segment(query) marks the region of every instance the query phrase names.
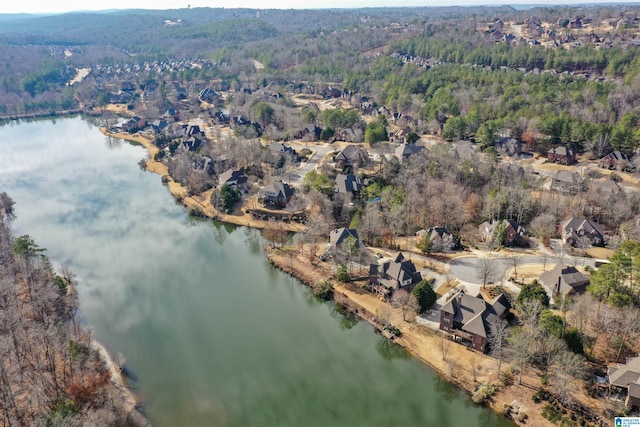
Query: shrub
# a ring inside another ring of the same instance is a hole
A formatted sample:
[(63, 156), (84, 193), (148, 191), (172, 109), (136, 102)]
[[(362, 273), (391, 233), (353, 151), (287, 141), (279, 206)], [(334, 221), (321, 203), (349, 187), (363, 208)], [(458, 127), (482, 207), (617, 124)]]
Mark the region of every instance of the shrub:
[(341, 282), (345, 283), (350, 282), (350, 277), (347, 270), (347, 267), (343, 265), (340, 265), (337, 270), (336, 278)]
[(423, 313), (427, 310), (433, 306), (437, 299), (437, 295), (432, 287), (434, 281), (433, 279), (429, 280), (424, 279), (419, 283), (415, 286), (411, 293), (416, 297), (420, 306), (420, 313)]
[(321, 281), (312, 286), (312, 288), (314, 295), (324, 300), (330, 299), (333, 291), (332, 285), (326, 281)]

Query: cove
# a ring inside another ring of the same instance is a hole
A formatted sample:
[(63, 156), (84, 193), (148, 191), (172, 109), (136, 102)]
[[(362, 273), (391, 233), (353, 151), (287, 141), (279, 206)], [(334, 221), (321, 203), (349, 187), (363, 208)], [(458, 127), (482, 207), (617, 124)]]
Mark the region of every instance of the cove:
[(80, 117), (13, 123), (0, 126), (0, 191), (6, 191), (15, 200), (17, 217), (13, 225), (16, 235), (29, 234), (44, 249), (56, 266), (66, 263), (77, 273), (81, 315), (91, 326), (97, 339), (114, 353), (124, 355), (132, 386), (144, 404), (144, 411), (154, 426), (509, 426), (514, 425), (488, 409), (473, 405), (465, 394), (441, 379), (435, 372), (374, 331), (368, 324), (342, 314), (336, 305), (320, 302), (300, 283), (270, 266), (265, 259), (259, 231), (191, 218), (162, 185), (160, 176), (141, 170), (137, 162), (147, 155), (142, 148), (103, 136), (89, 119)]

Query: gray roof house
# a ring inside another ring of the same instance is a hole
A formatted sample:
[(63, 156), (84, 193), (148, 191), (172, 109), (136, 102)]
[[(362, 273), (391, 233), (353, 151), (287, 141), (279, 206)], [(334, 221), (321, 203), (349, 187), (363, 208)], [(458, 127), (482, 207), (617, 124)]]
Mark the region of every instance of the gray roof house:
[(364, 183), (362, 179), (358, 177), (353, 174), (338, 174), (336, 177), (334, 187), (334, 193), (341, 194), (357, 194), (364, 187)]
[(552, 298), (560, 294), (565, 295), (572, 295), (576, 293), (584, 291), (585, 287), (589, 282), (589, 278), (579, 271), (574, 267), (570, 266), (566, 266), (559, 262), (552, 270), (542, 273), (539, 277), (539, 282), (545, 289)]
[(370, 264), (370, 282), (374, 285), (380, 285), (390, 290), (394, 290), (420, 282), (422, 277), (411, 260), (406, 260), (401, 252), (394, 260), (388, 260), (380, 264)]
[(491, 326), (506, 318), (511, 306), (504, 294), (500, 294), (487, 303), (481, 296), (469, 296), (460, 291), (446, 302), (441, 309), (440, 318), (440, 329), (457, 337), (457, 339), (468, 344), (471, 348), (483, 352), (487, 349), (487, 345), (491, 332)]
[(605, 234), (604, 230), (600, 225), (593, 221), (582, 217), (571, 217), (560, 224), (559, 231), (564, 242), (574, 245), (582, 240), (588, 242), (593, 245), (602, 245), (605, 241)]
[(398, 146), (395, 150), (395, 155), (400, 162), (406, 161), (409, 157), (413, 155), (421, 152), (425, 150), (425, 147), (414, 144), (403, 143)]
[(337, 166), (341, 167), (348, 166), (362, 166), (368, 164), (368, 155), (366, 151), (359, 147), (355, 145), (346, 145), (335, 157), (335, 161)]
[(259, 193), (259, 200), (265, 207), (276, 208), (285, 208), (294, 191), (288, 184), (278, 180), (264, 187)]
[(627, 397), (624, 404), (633, 411), (638, 411), (640, 408), (640, 356), (627, 359), (626, 364), (617, 364), (608, 368), (607, 376), (608, 376), (610, 385), (625, 389), (627, 390)]
[(431, 246), (431, 250), (437, 252), (452, 250), (458, 246), (459, 241), (447, 228), (437, 226), (439, 227), (432, 227), (428, 229), (422, 229), (416, 232), (416, 244), (421, 244), (425, 238), (429, 239)]

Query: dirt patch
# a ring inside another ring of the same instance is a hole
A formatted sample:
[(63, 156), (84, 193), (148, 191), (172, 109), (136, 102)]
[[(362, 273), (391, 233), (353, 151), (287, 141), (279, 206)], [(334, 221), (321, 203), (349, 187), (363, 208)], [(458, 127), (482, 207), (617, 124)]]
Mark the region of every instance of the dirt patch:
[(599, 247), (592, 247), (587, 250), (587, 253), (590, 257), (600, 259), (607, 259), (611, 257), (613, 255), (614, 251), (610, 249)]

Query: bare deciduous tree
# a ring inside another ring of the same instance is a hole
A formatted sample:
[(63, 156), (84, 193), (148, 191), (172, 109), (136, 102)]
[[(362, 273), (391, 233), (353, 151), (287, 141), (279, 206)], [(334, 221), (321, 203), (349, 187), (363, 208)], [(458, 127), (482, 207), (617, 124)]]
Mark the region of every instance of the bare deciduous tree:
[(579, 355), (569, 351), (564, 351), (559, 356), (553, 370), (553, 378), (552, 385), (557, 391), (560, 397), (561, 402), (564, 406), (570, 398), (570, 391), (575, 388), (576, 381), (582, 379), (584, 368), (583, 364), (584, 358)]
[(491, 350), (491, 354), (498, 360), (498, 374), (500, 374), (504, 350), (505, 341), (508, 331), (508, 323), (506, 320), (502, 320), (495, 323), (491, 324), (490, 328), (489, 345)]
[(482, 283), (484, 288), (488, 282), (492, 282), (497, 274), (498, 268), (498, 263), (495, 259), (491, 258), (479, 258), (476, 267), (476, 276)]
[(403, 316), (403, 320), (407, 322), (407, 315), (411, 314), (415, 315), (419, 309), (419, 304), (415, 296), (411, 294), (407, 291), (403, 289), (399, 289), (394, 292), (391, 302), (394, 307), (400, 308)]

